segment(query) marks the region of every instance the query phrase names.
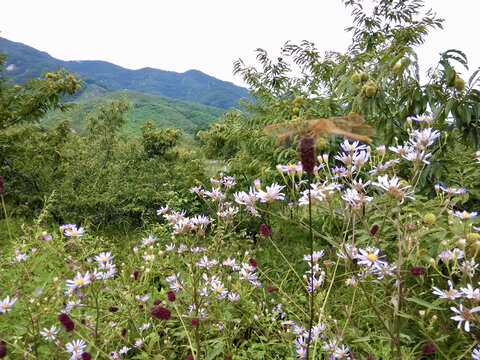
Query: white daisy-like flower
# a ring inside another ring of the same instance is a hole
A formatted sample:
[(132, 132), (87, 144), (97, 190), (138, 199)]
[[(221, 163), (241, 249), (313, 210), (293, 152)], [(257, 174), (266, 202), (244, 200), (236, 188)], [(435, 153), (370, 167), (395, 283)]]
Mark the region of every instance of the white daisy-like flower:
[(134, 344), (134, 347), (139, 348), (137, 347), (141, 347), (144, 344), (145, 340), (145, 338), (141, 338), (141, 339), (136, 340)]
[(67, 280), (65, 285), (69, 288), (75, 289), (80, 288), (87, 285), (91, 282), (91, 278), (90, 273), (88, 270), (83, 276), (79, 271), (77, 271), (77, 275), (71, 280)]
[(66, 351), (73, 354), (76, 353), (81, 355), (81, 354), (86, 347), (85, 341), (82, 339), (77, 339), (79, 340), (74, 340), (66, 344)]
[(366, 265), (370, 267), (371, 267), (375, 265), (381, 266), (385, 266), (389, 264), (385, 261), (379, 259), (386, 257), (383, 255), (379, 256), (380, 250), (380, 249), (372, 247), (367, 247), (366, 249), (358, 248), (359, 253), (355, 256), (358, 260), (358, 264), (361, 265)]
[(478, 216), (478, 212), (474, 212), (460, 211), (456, 210), (453, 215), (463, 220), (466, 220), (474, 218)]
[(351, 144), (348, 140), (344, 140), (340, 145), (343, 150), (343, 151), (352, 153), (356, 151), (365, 150), (366, 150), (366, 145), (362, 144), (361, 146), (359, 143), (359, 141), (355, 141), (352, 143)]
[(99, 263), (105, 263), (113, 259), (115, 257), (111, 255), (111, 252), (101, 252), (100, 254), (95, 256), (94, 259), (96, 261)]
[(266, 191), (260, 190), (258, 190), (257, 195), (261, 202), (272, 202), (275, 200), (284, 200), (284, 194), (280, 191), (286, 186), (281, 186), (277, 183), (275, 183), (270, 186), (266, 186)]
[(447, 290), (442, 290), (437, 287), (433, 287), (433, 294), (439, 296), (440, 298), (454, 300), (462, 297), (462, 292), (458, 291), (459, 290), (454, 289), (453, 284), (451, 280), (448, 280), (449, 289)]
[(379, 187), (386, 191), (388, 193), (394, 196), (399, 203), (403, 203), (404, 199), (407, 198), (414, 199), (407, 190), (407, 189), (411, 188), (411, 185), (405, 185), (401, 184), (400, 179), (395, 176), (389, 179), (387, 174), (383, 176), (379, 176), (377, 182), (372, 182), (372, 185)]
[(51, 326), (51, 328), (50, 329), (44, 328), (42, 332), (41, 330), (40, 333), (45, 339), (46, 340), (55, 340), (55, 336), (60, 330), (55, 326)]
[(476, 302), (480, 302), (480, 290), (479, 288), (475, 288), (475, 290), (471, 284), (467, 284), (467, 287), (465, 288), (460, 288), (461, 292), (465, 295), (466, 298), (473, 300)]
[(480, 306), (469, 309), (465, 307), (460, 302), (459, 309), (452, 307), (450, 308), (453, 312), (457, 314), (457, 315), (451, 317), (451, 319), (459, 322), (457, 327), (460, 328), (463, 322), (465, 321), (464, 328), (466, 332), (470, 332), (470, 322), (475, 320), (473, 313), (476, 312), (480, 311)]

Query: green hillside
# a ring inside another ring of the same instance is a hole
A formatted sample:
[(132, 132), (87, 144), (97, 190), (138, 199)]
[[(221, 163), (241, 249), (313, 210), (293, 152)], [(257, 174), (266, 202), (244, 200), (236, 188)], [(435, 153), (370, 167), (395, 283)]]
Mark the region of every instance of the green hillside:
[(17, 83), (22, 83), (30, 78), (39, 77), (44, 73), (62, 67), (80, 75), (87, 84), (95, 85), (108, 91), (131, 90), (193, 102), (224, 109), (236, 106), (239, 99), (249, 96), (247, 89), (237, 86), (230, 82), (223, 81), (196, 70), (191, 70), (181, 73), (151, 68), (144, 68), (136, 70), (127, 69), (105, 61), (65, 61), (54, 58), (48, 54), (23, 44), (0, 38), (0, 52), (4, 52), (8, 55), (5, 74), (13, 79)]
[(56, 111), (50, 113), (42, 120), (42, 124), (49, 126), (61, 119), (68, 118), (72, 121), (72, 127), (79, 132), (83, 132), (85, 123), (85, 116), (90, 113), (93, 114), (97, 111), (98, 107), (104, 105), (110, 100), (126, 97), (128, 101), (132, 103), (132, 108), (126, 115), (128, 122), (123, 129), (128, 131), (139, 132), (138, 127), (147, 120), (153, 120), (156, 125), (160, 128), (171, 127), (181, 129), (188, 133), (194, 133), (196, 128), (204, 126), (217, 120), (224, 111), (220, 109), (199, 104), (155, 95), (145, 94), (135, 91), (128, 90), (112, 92), (102, 95), (103, 89), (94, 85), (88, 85), (81, 95), (74, 101), (75, 107), (63, 113)]

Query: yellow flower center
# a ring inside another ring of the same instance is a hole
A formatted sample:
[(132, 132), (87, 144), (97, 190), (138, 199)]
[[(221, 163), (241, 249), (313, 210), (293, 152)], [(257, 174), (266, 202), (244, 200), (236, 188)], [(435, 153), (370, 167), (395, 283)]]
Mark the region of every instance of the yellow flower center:
[(82, 278), (80, 278), (76, 280), (76, 285), (82, 285), (84, 281)]
[(370, 252), (369, 253), (367, 257), (369, 260), (373, 262), (377, 260), (378, 258), (374, 253)]

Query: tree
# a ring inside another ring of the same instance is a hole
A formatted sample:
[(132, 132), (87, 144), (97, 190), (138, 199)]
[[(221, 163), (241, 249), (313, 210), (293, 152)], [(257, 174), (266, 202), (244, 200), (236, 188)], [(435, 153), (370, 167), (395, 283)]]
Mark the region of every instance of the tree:
[(0, 131), (14, 125), (38, 122), (49, 110), (58, 109), (62, 111), (67, 109), (72, 105), (60, 102), (66, 98), (74, 94), (83, 86), (83, 82), (79, 80), (70, 72), (64, 69), (59, 69), (55, 71), (46, 73), (44, 78), (38, 78), (30, 79), (22, 85), (18, 84), (14, 84), (9, 81), (8, 77), (4, 75), (4, 70), (6, 55), (0, 53)]

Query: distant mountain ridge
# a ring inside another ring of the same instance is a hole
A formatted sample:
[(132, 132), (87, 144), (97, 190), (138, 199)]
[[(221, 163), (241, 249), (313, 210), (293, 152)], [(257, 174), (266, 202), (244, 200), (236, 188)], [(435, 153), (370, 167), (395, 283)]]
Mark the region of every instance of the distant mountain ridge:
[(247, 89), (205, 74), (197, 70), (191, 70), (181, 73), (149, 68), (144, 68), (137, 70), (130, 70), (108, 62), (91, 60), (75, 61), (65, 61), (54, 58), (48, 54), (21, 43), (8, 40), (0, 37), (0, 52), (7, 52), (8, 56), (6, 64), (6, 75), (10, 76), (17, 83), (22, 83), (32, 77), (38, 77), (47, 71), (62, 67), (80, 75), (86, 83), (98, 86), (107, 92), (121, 90), (133, 90), (143, 93), (157, 95), (198, 103), (223, 109), (227, 109), (237, 105), (239, 99), (249, 96)]

